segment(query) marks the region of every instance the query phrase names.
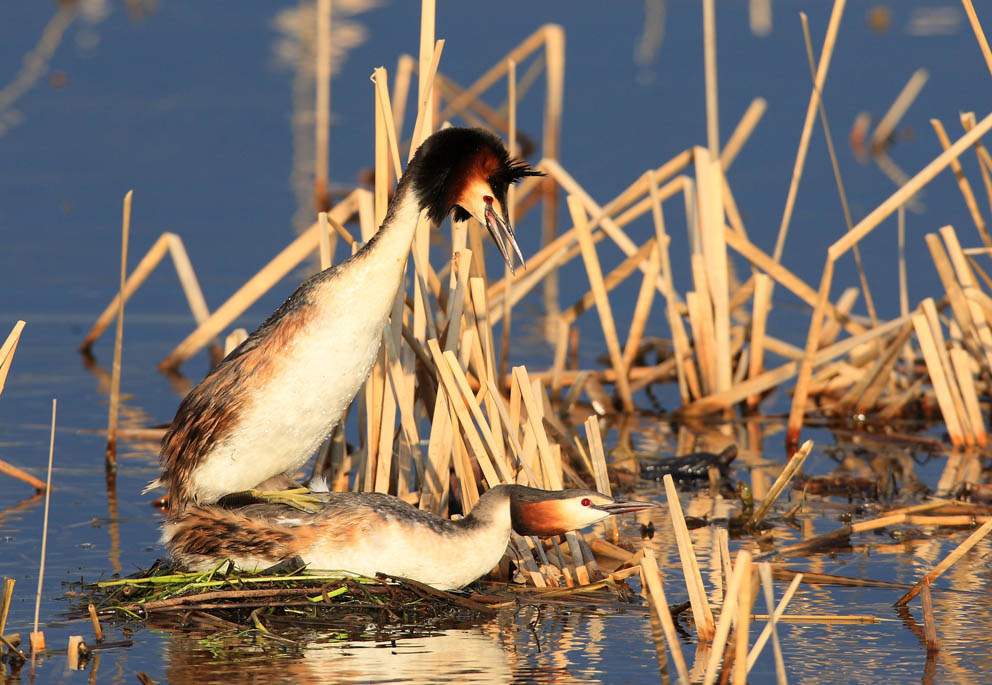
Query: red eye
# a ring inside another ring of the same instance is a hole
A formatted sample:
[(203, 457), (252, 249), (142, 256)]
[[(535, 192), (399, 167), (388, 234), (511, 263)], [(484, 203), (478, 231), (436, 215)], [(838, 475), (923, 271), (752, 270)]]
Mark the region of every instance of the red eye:
[(581, 505), (587, 507), (591, 505), (591, 500), (588, 498), (583, 498), (581, 501)]
[(484, 202), (488, 204), (492, 204), (494, 201), (493, 197), (486, 195), (483, 198)]

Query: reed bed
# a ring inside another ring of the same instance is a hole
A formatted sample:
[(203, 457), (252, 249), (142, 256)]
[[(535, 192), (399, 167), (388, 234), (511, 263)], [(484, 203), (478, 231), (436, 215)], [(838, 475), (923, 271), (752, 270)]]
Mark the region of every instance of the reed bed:
[[(728, 174), (766, 107), (756, 98), (721, 149), (717, 133), (713, 2), (706, 2), (707, 147), (694, 145), (638, 175), (616, 198), (598, 202), (560, 162), (565, 35), (558, 25), (541, 26), (469, 86), (459, 85), (441, 71), (444, 41), (434, 39), (434, 2), (424, 0), (419, 56), (401, 56), (392, 79), (385, 68), (375, 69), (375, 190), (355, 189), (332, 207), (323, 206), (317, 220), (211, 313), (178, 235), (163, 234), (121, 284), (119, 292), (82, 342), (88, 351), (124, 305), (167, 253), (175, 264), (197, 325), (159, 365), (172, 371), (223, 335), (229, 349), (245, 335), (227, 328), (261, 296), (316, 251), (327, 267), (339, 237), (354, 251), (372, 236), (385, 214), (391, 187), (402, 173), (402, 159), (445, 122), (479, 122), (508, 136), (513, 151), (530, 141), (517, 129), (516, 104), (544, 74), (543, 132), (539, 142), (541, 178), (526, 179), (511, 195), (509, 214), (516, 225), (541, 204), (542, 242), (518, 272), (486, 273), (482, 228), (475, 222), (453, 222), (450, 250), (431, 249), (426, 220), (416, 229), (407, 286), (398, 293), (373, 372), (351, 408), (352, 415), (320, 451), (315, 471), (337, 490), (389, 492), (441, 517), (470, 510), (484, 489), (509, 481), (541, 488), (594, 487), (606, 493), (637, 480), (607, 459), (604, 438), (615, 415), (636, 413), (643, 389), (655, 383), (676, 385), (681, 404), (677, 417), (687, 424), (707, 416), (754, 415), (769, 392), (795, 381), (786, 439), (795, 448), (806, 419), (860, 416), (862, 425), (941, 412), (953, 448), (987, 447), (983, 398), (992, 379), (992, 281), (978, 263), (989, 247), (988, 231), (958, 158), (974, 150), (986, 189), (992, 189), (992, 159), (979, 141), (992, 127), (992, 117), (962, 116), (963, 134), (953, 141), (939, 121), (933, 125), (943, 152), (856, 224), (851, 221), (835, 158), (835, 175), (848, 224), (827, 251), (820, 283), (809, 283), (780, 260), (818, 112), (832, 151), (821, 95), (846, 3), (835, 0), (820, 58), (810, 55), (812, 88), (777, 240), (769, 250), (747, 232)], [(990, 529), (987, 507), (950, 514), (948, 499), (918, 511), (890, 511), (795, 543), (740, 549), (732, 561), (727, 536), (722, 536), (720, 593), (707, 591), (672, 475), (663, 483), (684, 576), (692, 622), (701, 647), (694, 665), (685, 664), (653, 552), (625, 543), (614, 522), (593, 533), (571, 533), (556, 541), (512, 536), (515, 573), (504, 563), (491, 578), (522, 583), (536, 602), (605, 588), (622, 596), (626, 578), (638, 573), (669, 647), (679, 682), (715, 682), (721, 671), (741, 683), (769, 639), (773, 644), (778, 681), (785, 682), (777, 626), (803, 577), (798, 574), (775, 606), (772, 568), (758, 560), (803, 555), (885, 527), (922, 526), (935, 530), (983, 525), (965, 542), (973, 546)], [(504, 595), (462, 597), (393, 579), (384, 585), (296, 572), (277, 577), (215, 572), (204, 576), (155, 569), (148, 575), (88, 587), (83, 602), (96, 632), (102, 615), (140, 619), (182, 612), (189, 626), (240, 630), (248, 626), (276, 640), (258, 609), (277, 606), (289, 616), (343, 603), (395, 620), (424, 620), (423, 602), (489, 614), (509, 599)], [(944, 288), (888, 322), (878, 319), (863, 267), (859, 283), (832, 302), (834, 265), (860, 242), (946, 168), (955, 174), (985, 251), (963, 246), (955, 228), (947, 225), (924, 239)], [(550, 368), (535, 370), (513, 363), (508, 344), (515, 305), (541, 288), (555, 360)], [(764, 541), (762, 530), (794, 514), (806, 497), (784, 514), (774, 507), (813, 447), (800, 447), (771, 490), (755, 486), (756, 510), (741, 496), (736, 518), (754, 541)], [(776, 285), (801, 298), (812, 310), (804, 349), (769, 335)], [(675, 286), (666, 213), (673, 203), (685, 211), (692, 282)], [(578, 319), (598, 318), (603, 338), (581, 342), (608, 354), (608, 368), (577, 367)], [(644, 351), (646, 323), (659, 306), (671, 332), (670, 352), (651, 363)], [(583, 265), (589, 289), (563, 304), (557, 284), (558, 271), (574, 260)], [(614, 292), (630, 277), (641, 280), (631, 323), (619, 321)], [(942, 494), (968, 481), (965, 451), (949, 459)], [(894, 126), (926, 78), (916, 75), (881, 123)], [(17, 337), (0, 349), (0, 391)], [(328, 161), (324, 151), (318, 161), (316, 194), (320, 205)], [(495, 106), (484, 99), (506, 78), (508, 100)], [(401, 136), (411, 96), (417, 110), (409, 138)], [(875, 617), (805, 616), (805, 620), (855, 622)], [(749, 644), (749, 622), (768, 620), (756, 643)], [(929, 583), (947, 567), (943, 563), (920, 582), (929, 608)], [(608, 249), (623, 255), (612, 271), (603, 268)], [(743, 283), (733, 275), (735, 259), (751, 269)], [(768, 609), (762, 618), (752, 606), (761, 593)], [(633, 224), (650, 213), (650, 230), (644, 234)], [(857, 296), (863, 295), (869, 315), (855, 314)], [(968, 15), (977, 36), (983, 36), (973, 7)], [(720, 469), (710, 469), (712, 488), (720, 486)], [(963, 546), (947, 559), (947, 566), (971, 549)], [(871, 140), (888, 138), (880, 124)], [(571, 412), (581, 405), (583, 417), (575, 423)], [(787, 360), (769, 367), (771, 354)]]

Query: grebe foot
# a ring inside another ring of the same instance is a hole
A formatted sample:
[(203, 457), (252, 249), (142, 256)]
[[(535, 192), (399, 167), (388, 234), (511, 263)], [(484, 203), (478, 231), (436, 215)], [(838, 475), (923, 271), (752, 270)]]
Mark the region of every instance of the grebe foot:
[(297, 488), (287, 490), (273, 491), (251, 490), (247, 491), (250, 496), (257, 501), (290, 506), (306, 513), (313, 514), (317, 513), (320, 509), (319, 505), (323, 502), (322, 498), (314, 494), (307, 488)]

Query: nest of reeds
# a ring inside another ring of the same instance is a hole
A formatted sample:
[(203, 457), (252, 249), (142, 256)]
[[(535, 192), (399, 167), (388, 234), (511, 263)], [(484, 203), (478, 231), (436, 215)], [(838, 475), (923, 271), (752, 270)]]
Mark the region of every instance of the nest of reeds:
[(67, 592), (74, 605), (68, 618), (83, 618), (94, 612), (102, 620), (121, 625), (146, 626), (192, 633), (229, 631), (236, 636), (250, 630), (279, 641), (285, 633), (316, 631), (329, 632), (348, 640), (393, 638), (428, 633), (487, 618), (494, 614), (506, 597), (448, 593), (408, 579), (385, 577), (374, 579), (338, 572), (311, 571), (295, 561), (257, 572), (235, 571), (227, 561), (205, 573), (183, 572), (162, 559), (150, 568), (120, 579), (76, 584)]

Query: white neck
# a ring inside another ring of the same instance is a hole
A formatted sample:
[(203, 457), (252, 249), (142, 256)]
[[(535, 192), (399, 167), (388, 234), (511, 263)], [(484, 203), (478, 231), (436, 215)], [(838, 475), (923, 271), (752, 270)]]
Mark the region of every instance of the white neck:
[(383, 269), (375, 276), (378, 281), (396, 284), (389, 301), (400, 286), (402, 276), (421, 212), (416, 194), (410, 184), (400, 184), (397, 188), (397, 194), (385, 220), (377, 232), (361, 250), (356, 258), (372, 258), (378, 269)]

